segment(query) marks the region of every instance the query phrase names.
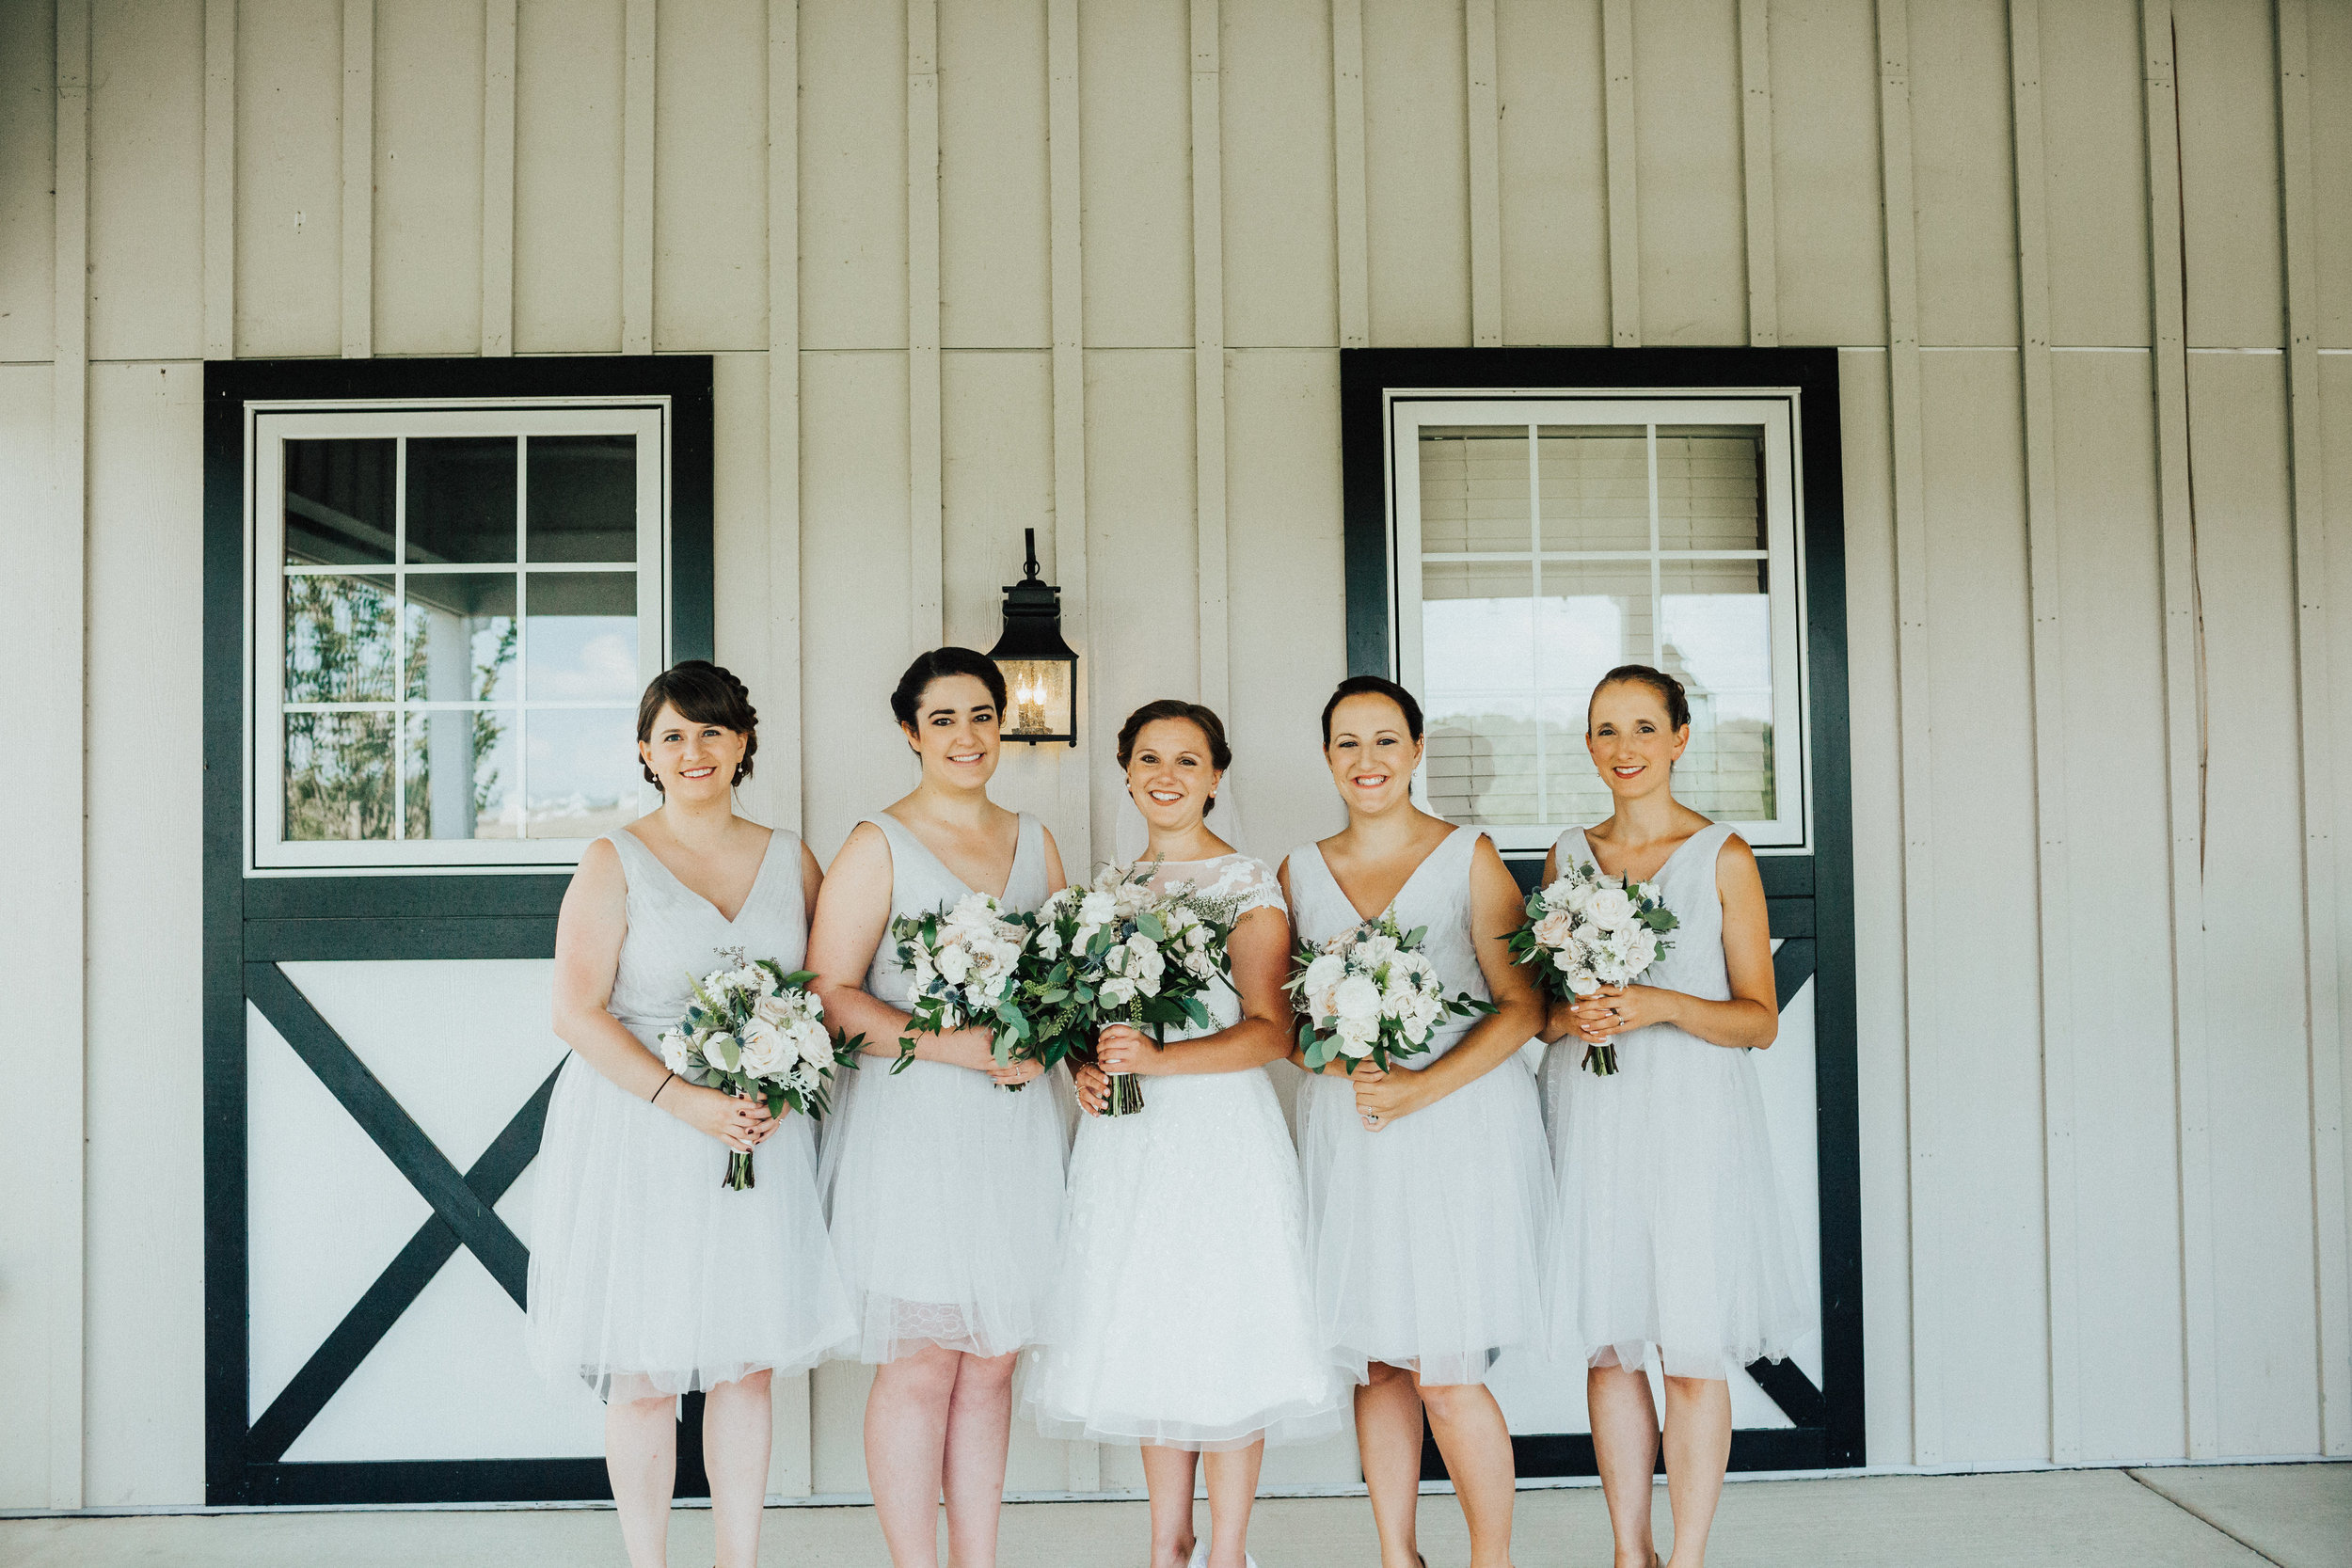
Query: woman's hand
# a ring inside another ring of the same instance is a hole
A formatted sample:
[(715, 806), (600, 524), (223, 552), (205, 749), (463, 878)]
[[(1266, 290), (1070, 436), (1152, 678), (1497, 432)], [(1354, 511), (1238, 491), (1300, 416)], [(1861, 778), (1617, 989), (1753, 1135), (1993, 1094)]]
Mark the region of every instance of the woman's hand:
[(1045, 1069), (1036, 1061), (1025, 1058), (1017, 1058), (1007, 1064), (996, 1065), (992, 1055), (990, 1067), (986, 1069), (995, 1084), (1004, 1088), (1017, 1088), (1041, 1076)]
[(1656, 988), (1638, 986), (1608, 987), (1590, 996), (1578, 999), (1568, 1009), (1578, 1036), (1588, 1041), (1601, 1041), (1620, 1033), (1671, 1021), (1670, 1011), (1673, 993)]
[(1429, 1101), (1422, 1072), (1400, 1067), (1381, 1070), (1367, 1058), (1359, 1063), (1350, 1076), (1354, 1082), (1357, 1112), (1367, 1131), (1378, 1132)]
[(657, 1094), (657, 1103), (677, 1119), (737, 1150), (749, 1151), (774, 1132), (781, 1124), (762, 1101), (696, 1085), (675, 1079)]
[(1148, 1076), (1164, 1074), (1166, 1068), (1166, 1053), (1132, 1025), (1120, 1023), (1108, 1026), (1098, 1034), (1096, 1044), (1096, 1061), (1106, 1073), (1130, 1073)]
[(1089, 1063), (1080, 1065), (1073, 1076), (1073, 1083), (1079, 1105), (1089, 1115), (1100, 1116), (1106, 1106), (1109, 1091), (1109, 1077), (1096, 1065)]

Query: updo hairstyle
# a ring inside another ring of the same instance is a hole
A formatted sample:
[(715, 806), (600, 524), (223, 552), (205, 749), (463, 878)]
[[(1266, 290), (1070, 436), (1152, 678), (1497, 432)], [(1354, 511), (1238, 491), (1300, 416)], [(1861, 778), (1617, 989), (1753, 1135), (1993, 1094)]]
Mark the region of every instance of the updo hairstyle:
[(1337, 685), (1323, 710), (1321, 721), (1323, 742), (1327, 750), (1330, 744), (1332, 717), (1338, 705), (1348, 697), (1360, 694), (1376, 694), (1389, 698), (1399, 707), (1405, 718), (1409, 736), (1417, 744), (1423, 736), (1423, 714), (1419, 703), (1404, 687), (1385, 677), (1372, 674), (1359, 674), (1344, 678)]
[[(1628, 664), (1613, 669), (1602, 677), (1594, 689), (1594, 696), (1612, 685), (1622, 683), (1639, 684), (1647, 688), (1660, 699), (1670, 719), (1670, 727), (1677, 731), (1689, 727), (1692, 720), (1684, 684), (1673, 676), (1648, 665)], [(1590, 702), (1588, 698), (1588, 734)]]
[[(694, 723), (718, 725), (743, 735), (746, 748), (730, 782), (738, 785), (752, 776), (757, 743), (755, 711), (744, 684), (729, 671), (707, 660), (691, 659), (677, 663), (655, 677), (645, 689), (638, 709), (637, 738), (640, 743), (648, 743), (660, 712), (665, 704)], [(655, 771), (641, 762), (644, 778), (660, 790), (664, 788)]]
[(965, 646), (946, 645), (921, 653), (906, 669), (890, 697), (890, 705), (898, 723), (910, 728), (915, 726), (924, 692), (932, 681), (947, 676), (967, 675), (978, 680), (986, 687), (1001, 719), (1009, 695), (1001, 669), (989, 657)]
[[(1213, 768), (1221, 773), (1231, 768), (1232, 752), (1222, 721), (1214, 710), (1205, 705), (1178, 699), (1163, 699), (1145, 704), (1128, 716), (1118, 734), (1117, 758), (1122, 770), (1130, 766), (1136, 738), (1145, 725), (1166, 720), (1188, 721), (1200, 729), (1205, 738)], [(1203, 806), (1203, 816), (1215, 809), (1216, 798), (1212, 793)]]

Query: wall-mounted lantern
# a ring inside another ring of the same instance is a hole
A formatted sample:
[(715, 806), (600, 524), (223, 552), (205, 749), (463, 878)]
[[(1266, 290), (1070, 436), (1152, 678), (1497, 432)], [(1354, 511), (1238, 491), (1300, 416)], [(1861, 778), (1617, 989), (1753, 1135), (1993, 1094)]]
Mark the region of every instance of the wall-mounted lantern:
[(1026, 558), (1023, 581), (1004, 588), (1003, 633), (989, 656), (999, 665), (1008, 689), (1008, 707), (1000, 721), (1002, 738), (1018, 741), (1075, 743), (1074, 694), (1077, 656), (1061, 639), (1057, 587), (1041, 580), (1032, 530), (1024, 530)]

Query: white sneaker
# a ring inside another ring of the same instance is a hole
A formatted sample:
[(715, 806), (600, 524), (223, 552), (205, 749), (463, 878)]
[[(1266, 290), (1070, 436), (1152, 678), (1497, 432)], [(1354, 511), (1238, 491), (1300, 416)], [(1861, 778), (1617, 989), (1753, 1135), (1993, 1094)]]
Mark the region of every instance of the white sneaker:
[[(1188, 1568), (1205, 1568), (1210, 1548), (1206, 1542), (1198, 1541), (1188, 1562)], [(1245, 1557), (1247, 1568), (1259, 1568), (1254, 1556), (1246, 1552)]]

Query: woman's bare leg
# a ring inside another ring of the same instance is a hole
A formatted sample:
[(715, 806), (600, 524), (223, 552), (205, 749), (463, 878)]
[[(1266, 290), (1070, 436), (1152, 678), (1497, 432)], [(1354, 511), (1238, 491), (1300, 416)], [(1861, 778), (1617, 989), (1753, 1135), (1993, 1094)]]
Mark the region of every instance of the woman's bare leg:
[(772, 1437), (771, 1373), (764, 1370), (715, 1386), (706, 1393), (703, 1421), (705, 1470), (710, 1486), (718, 1568), (755, 1568)]
[(1145, 1444), (1140, 1450), (1150, 1500), (1152, 1533), (1150, 1560), (1152, 1568), (1186, 1568), (1195, 1544), (1194, 1511), (1197, 1454), (1191, 1450)]
[(1206, 1568), (1246, 1568), (1248, 1529), (1263, 1455), (1263, 1438), (1244, 1449), (1208, 1453), (1204, 1458), (1211, 1511), (1212, 1543)]
[[(665, 1568), (667, 1530), (675, 1478), (676, 1399), (646, 1392), (643, 1378), (617, 1384), (605, 1411), (605, 1444), (609, 1477), (631, 1568)], [(632, 1388), (643, 1397), (628, 1397)]]
[(1017, 1353), (992, 1358), (960, 1354), (947, 1419), (943, 1478), (947, 1517), (949, 1558), (955, 1568), (994, 1568), (998, 1525), (1003, 1498)]
[(1417, 1568), (1416, 1516), (1423, 1427), (1423, 1406), (1411, 1372), (1380, 1362), (1368, 1367), (1369, 1381), (1355, 1390), (1354, 1401), (1360, 1457), (1381, 1546), (1382, 1568)]
[(1492, 1393), (1484, 1384), (1420, 1385), (1419, 1391), (1432, 1431), (1462, 1507), (1470, 1538), (1470, 1568), (1509, 1568), (1516, 1481), (1515, 1458), (1507, 1424)]
[(1664, 1441), (1669, 1497), (1674, 1528), (1671, 1568), (1703, 1568), (1708, 1534), (1724, 1482), (1732, 1433), (1732, 1418), (1726, 1380), (1666, 1376)]
[(937, 1531), (951, 1404), (962, 1354), (935, 1345), (927, 1345), (878, 1368), (866, 1410), (865, 1444), (869, 1487), (894, 1568), (938, 1568)]
[(1655, 1550), (1651, 1521), (1652, 1489), (1659, 1446), (1658, 1419), (1647, 1377), (1643, 1371), (1626, 1370), (1612, 1358), (1609, 1365), (1588, 1368), (1587, 1393), (1597, 1462), (1614, 1535), (1616, 1568), (1650, 1568)]

